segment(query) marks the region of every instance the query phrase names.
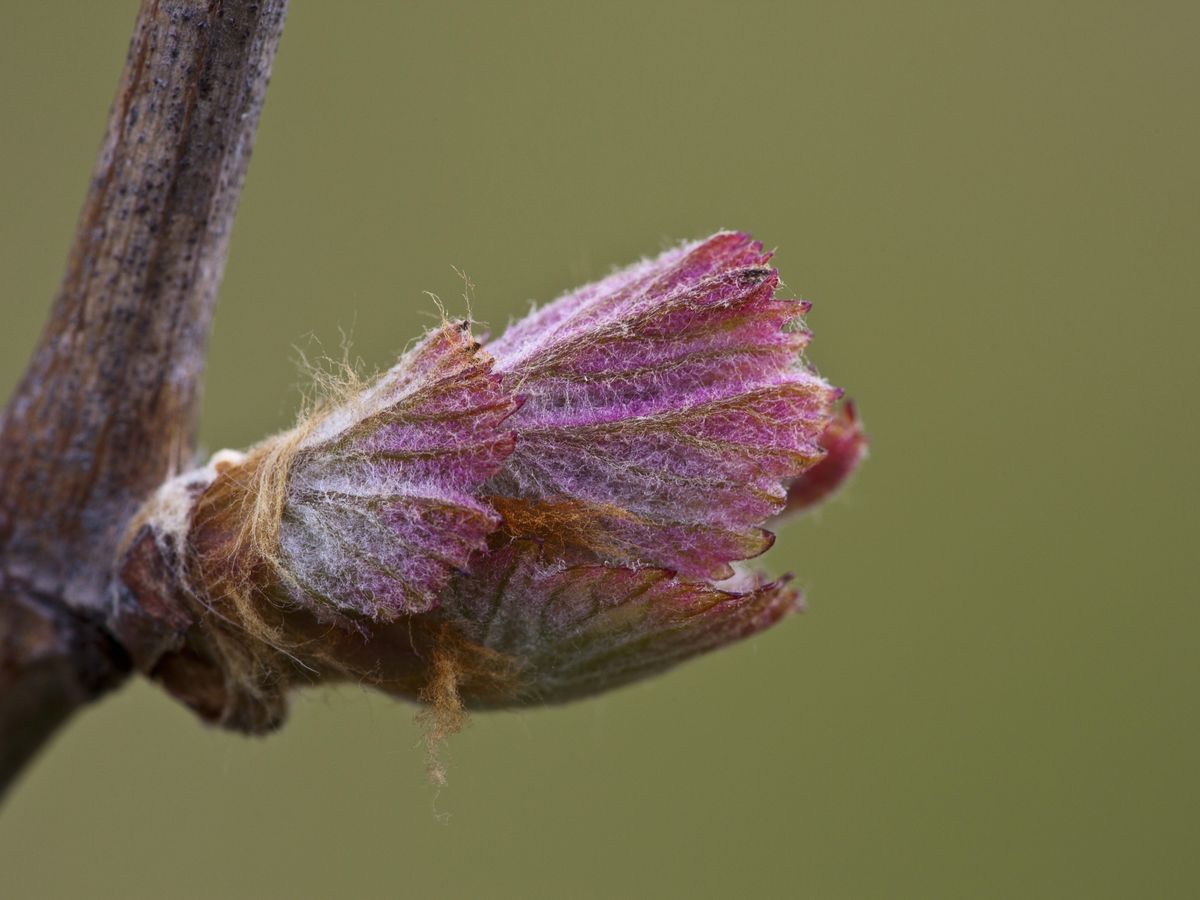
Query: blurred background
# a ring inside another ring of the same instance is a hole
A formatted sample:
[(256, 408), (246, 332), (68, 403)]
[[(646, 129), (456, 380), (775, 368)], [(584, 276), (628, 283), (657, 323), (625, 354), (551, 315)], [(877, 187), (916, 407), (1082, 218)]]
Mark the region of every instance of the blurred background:
[[(772, 245), (788, 289), (813, 301), (811, 358), (858, 402), (873, 441), (871, 460), (836, 502), (785, 532), (764, 565), (798, 573), (811, 610), (763, 636), (632, 688), (568, 708), (479, 716), (450, 746), (448, 788), (428, 785), (412, 709), (352, 688), (301, 695), (289, 726), (264, 741), (208, 730), (154, 688), (137, 682), (78, 717), (14, 790), (0, 815), (0, 893), (9, 898), (606, 897), (1195, 897), (1200, 890), (1196, 551), (1197, 469), (1200, 7), (1187, 3), (323, 3), (295, 0), (257, 139), (213, 335), (201, 435), (206, 449), (243, 446), (290, 422), (300, 393), (295, 349), (337, 351), (343, 330), (368, 368), (384, 367), (434, 316), (434, 293), (454, 312), (465, 311), (457, 266), (475, 283), (474, 314), (498, 329), (529, 305), (677, 241), (734, 226)], [(0, 1), (0, 394), (10, 392), (26, 362), (59, 279), (134, 20), (136, 1), (40, 3)]]

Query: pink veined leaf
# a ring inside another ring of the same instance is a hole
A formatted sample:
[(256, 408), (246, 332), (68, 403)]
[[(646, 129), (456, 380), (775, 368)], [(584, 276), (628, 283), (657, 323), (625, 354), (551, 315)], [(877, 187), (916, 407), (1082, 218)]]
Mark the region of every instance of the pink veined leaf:
[(682, 581), (665, 569), (563, 564), (531, 541), (517, 541), (475, 558), (469, 573), (453, 579), (436, 613), (464, 640), (491, 653), (506, 666), (507, 692), (472, 695), (470, 680), (462, 684), (464, 698), (471, 707), (499, 707), (562, 702), (587, 696), (661, 672), (689, 658), (754, 635), (800, 607), (799, 594), (782, 582), (767, 583), (757, 576), (745, 576), (743, 591), (727, 591), (702, 583)]
[(819, 441), (839, 392), (807, 368), (801, 354), (811, 335), (799, 325), (808, 304), (774, 296), (780, 280), (761, 244), (741, 233), (721, 233), (704, 241), (677, 248), (566, 295), (514, 324), (489, 347), (508, 388), (524, 402), (510, 420), (518, 444), (500, 472), (484, 486), (512, 533), (584, 548), (596, 559), (625, 565), (669, 567), (685, 578), (722, 579), (733, 574), (729, 562), (758, 555), (771, 545), (774, 536), (757, 526), (785, 505), (785, 485), (822, 457)]
[(513, 449), (514, 435), (503, 423), (517, 405), (491, 370), (491, 360), (472, 339), (466, 322), (445, 324), (428, 335), (360, 395), (326, 413), (303, 437), (290, 463), (279, 534), (281, 567), (301, 600), (319, 612), (349, 612), (380, 620), (430, 609), (453, 572), (463, 568), (472, 552), (481, 548), (500, 520), (494, 509), (474, 496), (479, 486), (496, 472)]

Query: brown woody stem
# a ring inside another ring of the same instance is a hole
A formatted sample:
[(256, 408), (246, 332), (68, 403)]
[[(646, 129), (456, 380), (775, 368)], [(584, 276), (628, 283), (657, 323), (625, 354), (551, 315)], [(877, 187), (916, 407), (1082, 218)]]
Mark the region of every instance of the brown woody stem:
[(59, 294), (28, 369), (0, 421), (0, 793), (20, 765), (72, 710), (120, 681), (129, 660), (102, 626), (114, 551), (136, 508), (160, 483), (190, 464), (205, 348), (239, 195), (288, 0), (144, 0)]

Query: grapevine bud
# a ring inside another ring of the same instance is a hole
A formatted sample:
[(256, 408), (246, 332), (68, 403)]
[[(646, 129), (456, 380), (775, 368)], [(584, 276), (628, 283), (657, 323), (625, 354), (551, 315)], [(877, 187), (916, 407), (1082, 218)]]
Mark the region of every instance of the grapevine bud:
[(636, 680), (769, 627), (801, 604), (787, 578), (773, 582), (742, 567), (774, 541), (763, 525), (785, 509), (811, 504), (832, 489), (861, 459), (866, 442), (850, 404), (834, 418), (839, 393), (805, 362), (807, 302), (776, 297), (780, 279), (762, 246), (741, 233), (723, 233), (642, 262), (533, 311), (483, 350), (464, 321), (436, 328), (388, 372), (366, 385), (352, 385), (287, 431), (241, 454), (224, 451), (204, 467), (168, 482), (146, 505), (124, 542), (111, 622), (139, 667), (205, 718), (242, 731), (263, 732), (280, 724), (293, 686), (349, 678), (434, 708), (433, 743), (460, 725), (463, 709), (513, 707), (572, 700)]

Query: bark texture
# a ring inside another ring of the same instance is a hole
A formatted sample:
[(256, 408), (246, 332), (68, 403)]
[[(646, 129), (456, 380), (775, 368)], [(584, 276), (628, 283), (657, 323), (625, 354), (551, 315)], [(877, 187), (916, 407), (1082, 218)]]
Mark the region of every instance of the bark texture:
[(205, 348), (240, 191), (288, 0), (144, 0), (62, 283), (34, 357), (0, 420), (0, 791), (37, 747), (72, 710), (119, 683), (130, 665), (126, 653), (104, 628), (114, 550), (138, 505), (162, 482), (190, 464)]

